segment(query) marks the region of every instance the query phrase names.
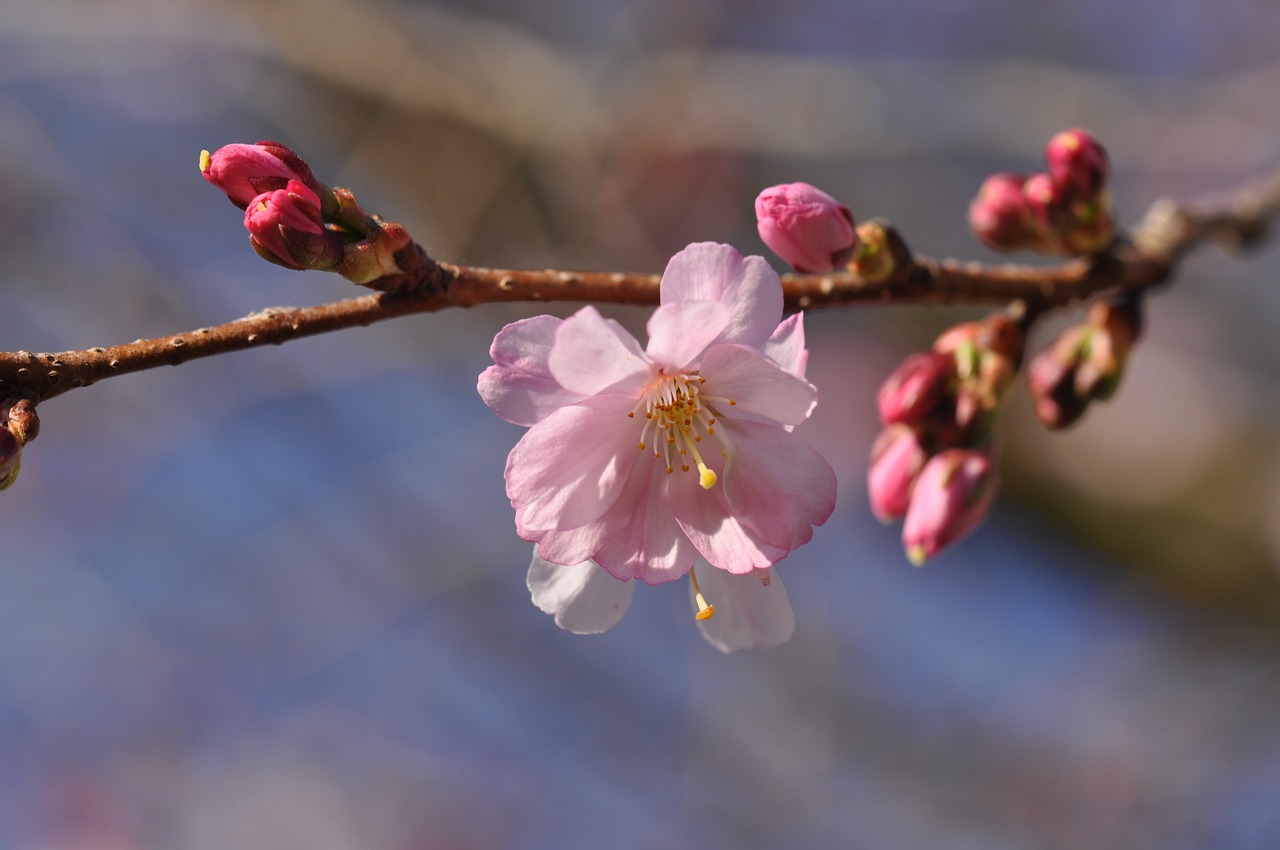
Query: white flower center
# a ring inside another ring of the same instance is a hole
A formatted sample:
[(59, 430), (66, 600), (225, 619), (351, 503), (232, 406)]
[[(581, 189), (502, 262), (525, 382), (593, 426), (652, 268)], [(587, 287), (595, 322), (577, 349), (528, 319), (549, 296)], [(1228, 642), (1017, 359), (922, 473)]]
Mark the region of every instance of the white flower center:
[(708, 397), (700, 388), (707, 381), (696, 373), (669, 375), (659, 368), (656, 379), (644, 389), (636, 406), (627, 416), (633, 417), (642, 410), (645, 417), (638, 446), (641, 451), (652, 447), (654, 458), (663, 462), (669, 474), (675, 472), (677, 464), (682, 471), (690, 471), (690, 459), (699, 472), (699, 483), (705, 490), (715, 486), (717, 475), (705, 463), (699, 449), (704, 437), (715, 437), (720, 444), (722, 456), (727, 458), (727, 444), (723, 435), (716, 432), (717, 405), (735, 405), (735, 400)]

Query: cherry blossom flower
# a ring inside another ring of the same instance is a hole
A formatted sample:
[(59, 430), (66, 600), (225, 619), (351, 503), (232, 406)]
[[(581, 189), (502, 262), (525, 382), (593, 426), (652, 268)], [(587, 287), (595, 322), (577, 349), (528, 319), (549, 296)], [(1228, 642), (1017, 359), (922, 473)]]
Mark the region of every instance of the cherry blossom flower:
[[(736, 588), (738, 576), (761, 586), (769, 568), (811, 539), (813, 526), (824, 523), (835, 506), (835, 478), (829, 463), (791, 431), (807, 419), (817, 402), (817, 390), (803, 377), (807, 357), (800, 315), (781, 321), (782, 295), (778, 278), (761, 257), (744, 258), (729, 246), (703, 243), (689, 246), (671, 259), (662, 279), (660, 305), (648, 322), (649, 341), (644, 350), (629, 332), (588, 305), (566, 320), (541, 315), (510, 324), (496, 336), (491, 351), (495, 364), (480, 376), (478, 389), (485, 402), (505, 420), (531, 427), (507, 458), (506, 483), (520, 536), (538, 544), (529, 582), (537, 603), (570, 631), (600, 631), (614, 624), (608, 612), (624, 610), (630, 591), (603, 584), (605, 577), (656, 584), (681, 578), (703, 559), (709, 587), (726, 588), (718, 642), (729, 648), (772, 643), (762, 636), (791, 617), (780, 583), (764, 604), (787, 614), (753, 620), (748, 608), (761, 593)], [(691, 577), (700, 616), (711, 617), (715, 600), (697, 589), (697, 574)], [(724, 605), (743, 604), (741, 614), (725, 615)]]

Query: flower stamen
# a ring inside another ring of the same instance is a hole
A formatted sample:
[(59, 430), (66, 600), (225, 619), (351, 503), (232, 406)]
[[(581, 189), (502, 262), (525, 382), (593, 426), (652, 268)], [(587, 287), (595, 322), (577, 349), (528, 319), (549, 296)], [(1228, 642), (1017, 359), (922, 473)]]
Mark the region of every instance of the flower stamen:
[(713, 605), (707, 602), (702, 592), (696, 576), (696, 570), (691, 567), (689, 573), (691, 583), (694, 594), (694, 600), (699, 610), (694, 615), (696, 620), (703, 621), (711, 619), (714, 614), (715, 609)]
[[(649, 444), (650, 429), (666, 431), (666, 440), (660, 452), (655, 446), (655, 459), (661, 459), (668, 473), (675, 473), (674, 455), (682, 458), (692, 456), (693, 464), (680, 462), (680, 471), (690, 471), (695, 466), (699, 474), (699, 485), (704, 489), (711, 489), (716, 483), (719, 476), (704, 461), (698, 448), (704, 437), (716, 435), (714, 409), (706, 405), (714, 400), (701, 395), (700, 387), (706, 380), (700, 376), (683, 374), (669, 375), (660, 369), (654, 382), (645, 389), (629, 416), (644, 408), (646, 421), (642, 427), (638, 446), (643, 451)], [(723, 447), (723, 437), (718, 437), (722, 444), (722, 457), (726, 454)]]

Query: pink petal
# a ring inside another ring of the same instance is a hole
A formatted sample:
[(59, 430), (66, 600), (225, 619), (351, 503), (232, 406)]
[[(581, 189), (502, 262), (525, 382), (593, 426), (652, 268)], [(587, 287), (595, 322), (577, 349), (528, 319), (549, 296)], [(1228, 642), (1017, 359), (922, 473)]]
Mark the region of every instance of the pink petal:
[(555, 341), (548, 358), (549, 372), (568, 391), (590, 396), (646, 380), (651, 372), (651, 364), (636, 340), (617, 323), (607, 320), (592, 306), (586, 306), (565, 320), (556, 331)]
[(668, 372), (682, 371), (693, 364), (729, 324), (731, 317), (728, 309), (722, 304), (711, 301), (683, 301), (661, 305), (652, 315), (647, 326), (649, 341), (646, 352), (653, 361), (667, 368)]
[(652, 585), (681, 578), (696, 561), (697, 552), (674, 518), (668, 496), (668, 483), (677, 473), (668, 474), (660, 461), (647, 452), (634, 466), (623, 494), (602, 518), (601, 522), (616, 522), (621, 530), (595, 553), (595, 560), (618, 579), (636, 578)]
[(805, 349), (805, 336), (803, 322), (803, 313), (796, 313), (781, 322), (767, 341), (761, 347), (761, 351), (789, 372), (799, 378), (805, 377), (809, 352)]
[(626, 416), (633, 403), (624, 397), (604, 396), (559, 409), (532, 427), (509, 453), (506, 469), (507, 494), (517, 512), (517, 524), (526, 529), (573, 529), (594, 521), (617, 500), (637, 455), (639, 426)]
[(783, 302), (779, 277), (763, 258), (757, 256), (743, 257), (731, 246), (708, 242), (691, 244), (671, 258), (661, 279), (661, 304), (692, 300), (720, 302), (730, 310), (732, 318), (721, 335), (720, 341), (745, 344), (758, 348), (767, 340), (781, 319)]
[(540, 315), (509, 324), (496, 335), (490, 349), (494, 364), (481, 374), (477, 388), (484, 402), (502, 418), (517, 425), (531, 426), (559, 408), (582, 399), (581, 395), (564, 389), (551, 374), (547, 360), (562, 319), (547, 315)]
[[(767, 587), (755, 574), (735, 575), (714, 569), (697, 571), (700, 586), (706, 600), (715, 606), (714, 616), (696, 622), (704, 637), (713, 647), (725, 653), (746, 649), (774, 649), (791, 638), (795, 625), (794, 614), (785, 589), (776, 571), (771, 571)], [(696, 614), (697, 608), (690, 584), (690, 597)]]
[(622, 524), (609, 521), (603, 517), (576, 528), (563, 530), (549, 529), (531, 529), (524, 527), (517, 518), (517, 530), (521, 537), (537, 544), (537, 552), (545, 560), (556, 565), (571, 565), (594, 559), (594, 555), (607, 541), (618, 533)]
[(722, 399), (730, 399), (735, 403), (730, 407), (727, 402), (715, 402), (722, 416), (729, 417), (738, 413), (747, 413), (786, 425), (798, 425), (804, 422), (817, 404), (817, 390), (813, 385), (791, 374), (755, 349), (740, 345), (717, 345), (710, 348), (703, 357), (700, 371), (706, 382), (699, 387), (702, 395)]
[(534, 604), (542, 611), (553, 616), (557, 627), (576, 634), (594, 634), (606, 631), (616, 625), (629, 608), (634, 590), (634, 583), (616, 580), (597, 565), (589, 561), (571, 566), (550, 564), (538, 556), (535, 550), (527, 575), (527, 584)]
[[(732, 515), (724, 499), (723, 488), (719, 483), (708, 490), (701, 489), (695, 476), (677, 474), (670, 483), (669, 494), (673, 513), (682, 530), (702, 556), (713, 567), (739, 575), (771, 566), (786, 556), (789, 550), (767, 543)], [(703, 455), (723, 482), (719, 468), (723, 462), (716, 453), (714, 457)]]
[(724, 423), (733, 448), (722, 479), (725, 497), (734, 516), (768, 543), (791, 551), (812, 539), (812, 526), (824, 523), (835, 509), (836, 481), (834, 471), (821, 455), (798, 437), (779, 426), (742, 420)]

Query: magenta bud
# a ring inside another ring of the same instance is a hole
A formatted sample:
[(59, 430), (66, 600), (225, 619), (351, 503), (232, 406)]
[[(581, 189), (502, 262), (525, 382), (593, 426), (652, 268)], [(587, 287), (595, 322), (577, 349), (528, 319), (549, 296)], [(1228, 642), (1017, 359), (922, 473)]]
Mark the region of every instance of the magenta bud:
[(799, 272), (826, 273), (849, 262), (858, 241), (851, 212), (828, 194), (806, 183), (799, 182), (771, 187), (761, 192), (755, 202), (759, 236), (770, 249)]
[(287, 268), (333, 270), (342, 259), (343, 247), (340, 237), (327, 231), (322, 222), (318, 195), (297, 180), (290, 180), (285, 188), (263, 193), (255, 197), (246, 208), (244, 221), (252, 246), (264, 259)]
[(986, 515), (993, 502), (997, 488), (997, 477), (990, 459), (984, 452), (966, 449), (948, 449), (929, 460), (915, 481), (904, 523), (902, 540), (908, 559), (918, 567), (976, 527)]
[(876, 517), (886, 523), (899, 519), (907, 513), (912, 487), (927, 459), (918, 434), (913, 428), (905, 425), (895, 425), (883, 430), (873, 446), (868, 472), (868, 490), (871, 508)]
[(1105, 148), (1087, 131), (1078, 128), (1059, 132), (1047, 144), (1045, 154), (1049, 172), (1054, 182), (1068, 193), (1076, 197), (1087, 200), (1093, 199), (1104, 187), (1109, 174), (1109, 161)]
[(1011, 251), (1026, 247), (1032, 240), (1030, 214), (1023, 193), (1024, 175), (1007, 172), (990, 175), (984, 182), (969, 207), (968, 214), (969, 226), (977, 238), (994, 251)]
[(886, 379), (879, 392), (878, 399), (880, 414), (883, 422), (887, 424), (917, 422), (929, 415), (946, 395), (948, 384), (956, 377), (956, 363), (953, 354), (933, 351), (925, 351), (911, 355)]
[(1027, 210), (1036, 226), (1054, 235), (1070, 222), (1069, 197), (1065, 191), (1055, 183), (1048, 173), (1038, 172), (1028, 177), (1023, 186), (1022, 191)]
[(226, 193), (229, 199), (243, 210), (260, 194), (286, 188), (290, 180), (296, 180), (318, 194), (324, 189), (315, 179), (307, 163), (290, 149), (276, 142), (261, 141), (255, 144), (233, 144), (225, 146), (210, 154), (206, 151), (201, 152), (200, 165), (201, 171), (206, 180)]

